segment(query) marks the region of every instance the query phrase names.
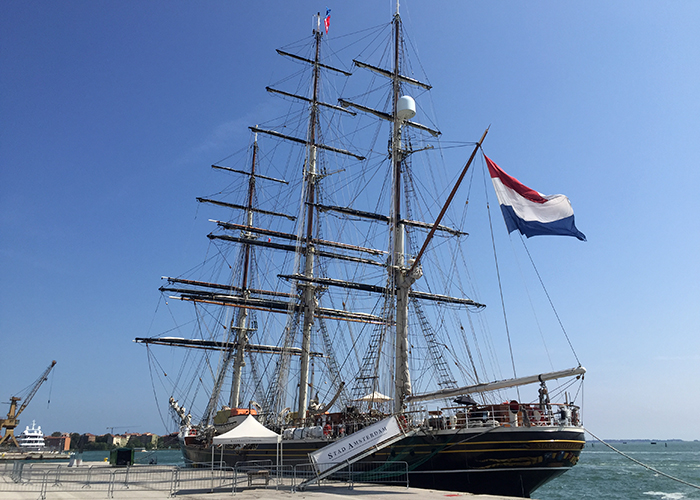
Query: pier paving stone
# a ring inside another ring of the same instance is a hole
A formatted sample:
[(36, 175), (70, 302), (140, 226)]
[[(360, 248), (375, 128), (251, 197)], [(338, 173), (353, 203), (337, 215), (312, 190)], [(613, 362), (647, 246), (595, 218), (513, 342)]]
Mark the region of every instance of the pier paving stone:
[[(513, 497), (484, 495), (393, 486), (356, 483), (353, 489), (341, 484), (334, 485), (310, 486), (304, 491), (292, 492), (288, 486), (277, 489), (272, 485), (237, 489), (235, 494), (228, 489), (211, 492), (207, 489), (187, 490), (180, 490), (175, 497), (170, 497), (170, 488), (164, 488), (162, 480), (157, 486), (140, 484), (127, 489), (120, 483), (115, 483), (114, 489), (111, 493), (102, 485), (98, 487), (82, 487), (78, 489), (62, 489), (62, 485), (47, 483), (45, 496), (46, 500), (89, 500), (110, 498), (128, 500), (142, 500), (177, 498), (185, 500), (357, 500), (350, 497), (361, 497), (361, 500), (450, 500), (454, 499), (473, 500), (517, 500)], [(13, 484), (11, 477), (7, 474), (0, 474), (0, 500), (35, 500), (41, 496), (39, 484), (28, 490)], [(101, 462), (83, 462), (82, 471), (91, 466), (95, 470), (113, 470), (109, 464)], [(151, 466), (136, 466), (143, 470), (151, 468)]]
[[(329, 487), (312, 488), (306, 491), (293, 493), (287, 490), (276, 490), (272, 488), (247, 488), (234, 494), (230, 492), (196, 493), (178, 494), (175, 498), (186, 500), (329, 500), (348, 500), (352, 497), (358, 497), (364, 500), (448, 500), (461, 498), (465, 500), (516, 500), (512, 497), (473, 494), (388, 486), (357, 486), (351, 490), (345, 487), (333, 486)], [(106, 491), (54, 491), (48, 490), (45, 500), (90, 500), (107, 498)], [(168, 491), (147, 491), (140, 490), (118, 490), (114, 492), (113, 499), (134, 500), (166, 499), (171, 498)], [(16, 492), (0, 491), (0, 500), (37, 500), (37, 492)]]

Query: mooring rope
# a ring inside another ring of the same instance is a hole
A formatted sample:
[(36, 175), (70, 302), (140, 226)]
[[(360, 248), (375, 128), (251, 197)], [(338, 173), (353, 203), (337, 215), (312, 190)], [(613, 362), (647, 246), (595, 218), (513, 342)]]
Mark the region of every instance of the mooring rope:
[(660, 471), (648, 465), (647, 465), (617, 449), (594, 434), (587, 429), (584, 430), (597, 440), (609, 448), (614, 451), (637, 464), (653, 472), (670, 479), (694, 488), (700, 489), (700, 486), (688, 482), (679, 478), (670, 475)]

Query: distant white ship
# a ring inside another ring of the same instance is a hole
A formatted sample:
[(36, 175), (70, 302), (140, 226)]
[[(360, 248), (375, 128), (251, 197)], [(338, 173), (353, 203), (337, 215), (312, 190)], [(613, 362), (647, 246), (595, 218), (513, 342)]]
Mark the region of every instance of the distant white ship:
[(33, 421), (31, 427), (27, 426), (20, 436), (18, 436), (17, 441), (22, 451), (43, 451), (45, 448), (44, 434), (41, 430), (41, 426), (36, 426), (35, 421)]

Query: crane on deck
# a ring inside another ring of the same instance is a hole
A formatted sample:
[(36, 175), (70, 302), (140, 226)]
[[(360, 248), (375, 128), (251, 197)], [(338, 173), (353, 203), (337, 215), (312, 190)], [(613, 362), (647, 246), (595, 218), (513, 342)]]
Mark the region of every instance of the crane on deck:
[(47, 379), (49, 374), (57, 362), (53, 360), (49, 367), (45, 370), (43, 374), (36, 380), (21, 406), (17, 409), (17, 403), (23, 399), (14, 395), (10, 399), (10, 409), (6, 418), (0, 420), (0, 430), (5, 429), (4, 435), (0, 440), (0, 445), (5, 444), (9, 446), (13, 445), (19, 448), (14, 432), (19, 423), (18, 417), (22, 413), (34, 396), (40, 387)]

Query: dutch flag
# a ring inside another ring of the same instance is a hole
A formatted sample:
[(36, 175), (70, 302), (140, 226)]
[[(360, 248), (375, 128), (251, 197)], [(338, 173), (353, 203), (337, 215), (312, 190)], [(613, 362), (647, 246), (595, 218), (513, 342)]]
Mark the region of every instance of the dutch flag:
[(509, 233), (517, 229), (528, 238), (539, 235), (558, 235), (573, 236), (582, 241), (586, 241), (585, 235), (576, 228), (574, 222), (574, 214), (569, 199), (563, 195), (544, 195), (524, 185), (504, 172), (490, 159), (484, 155), (496, 193), (506, 224)]

